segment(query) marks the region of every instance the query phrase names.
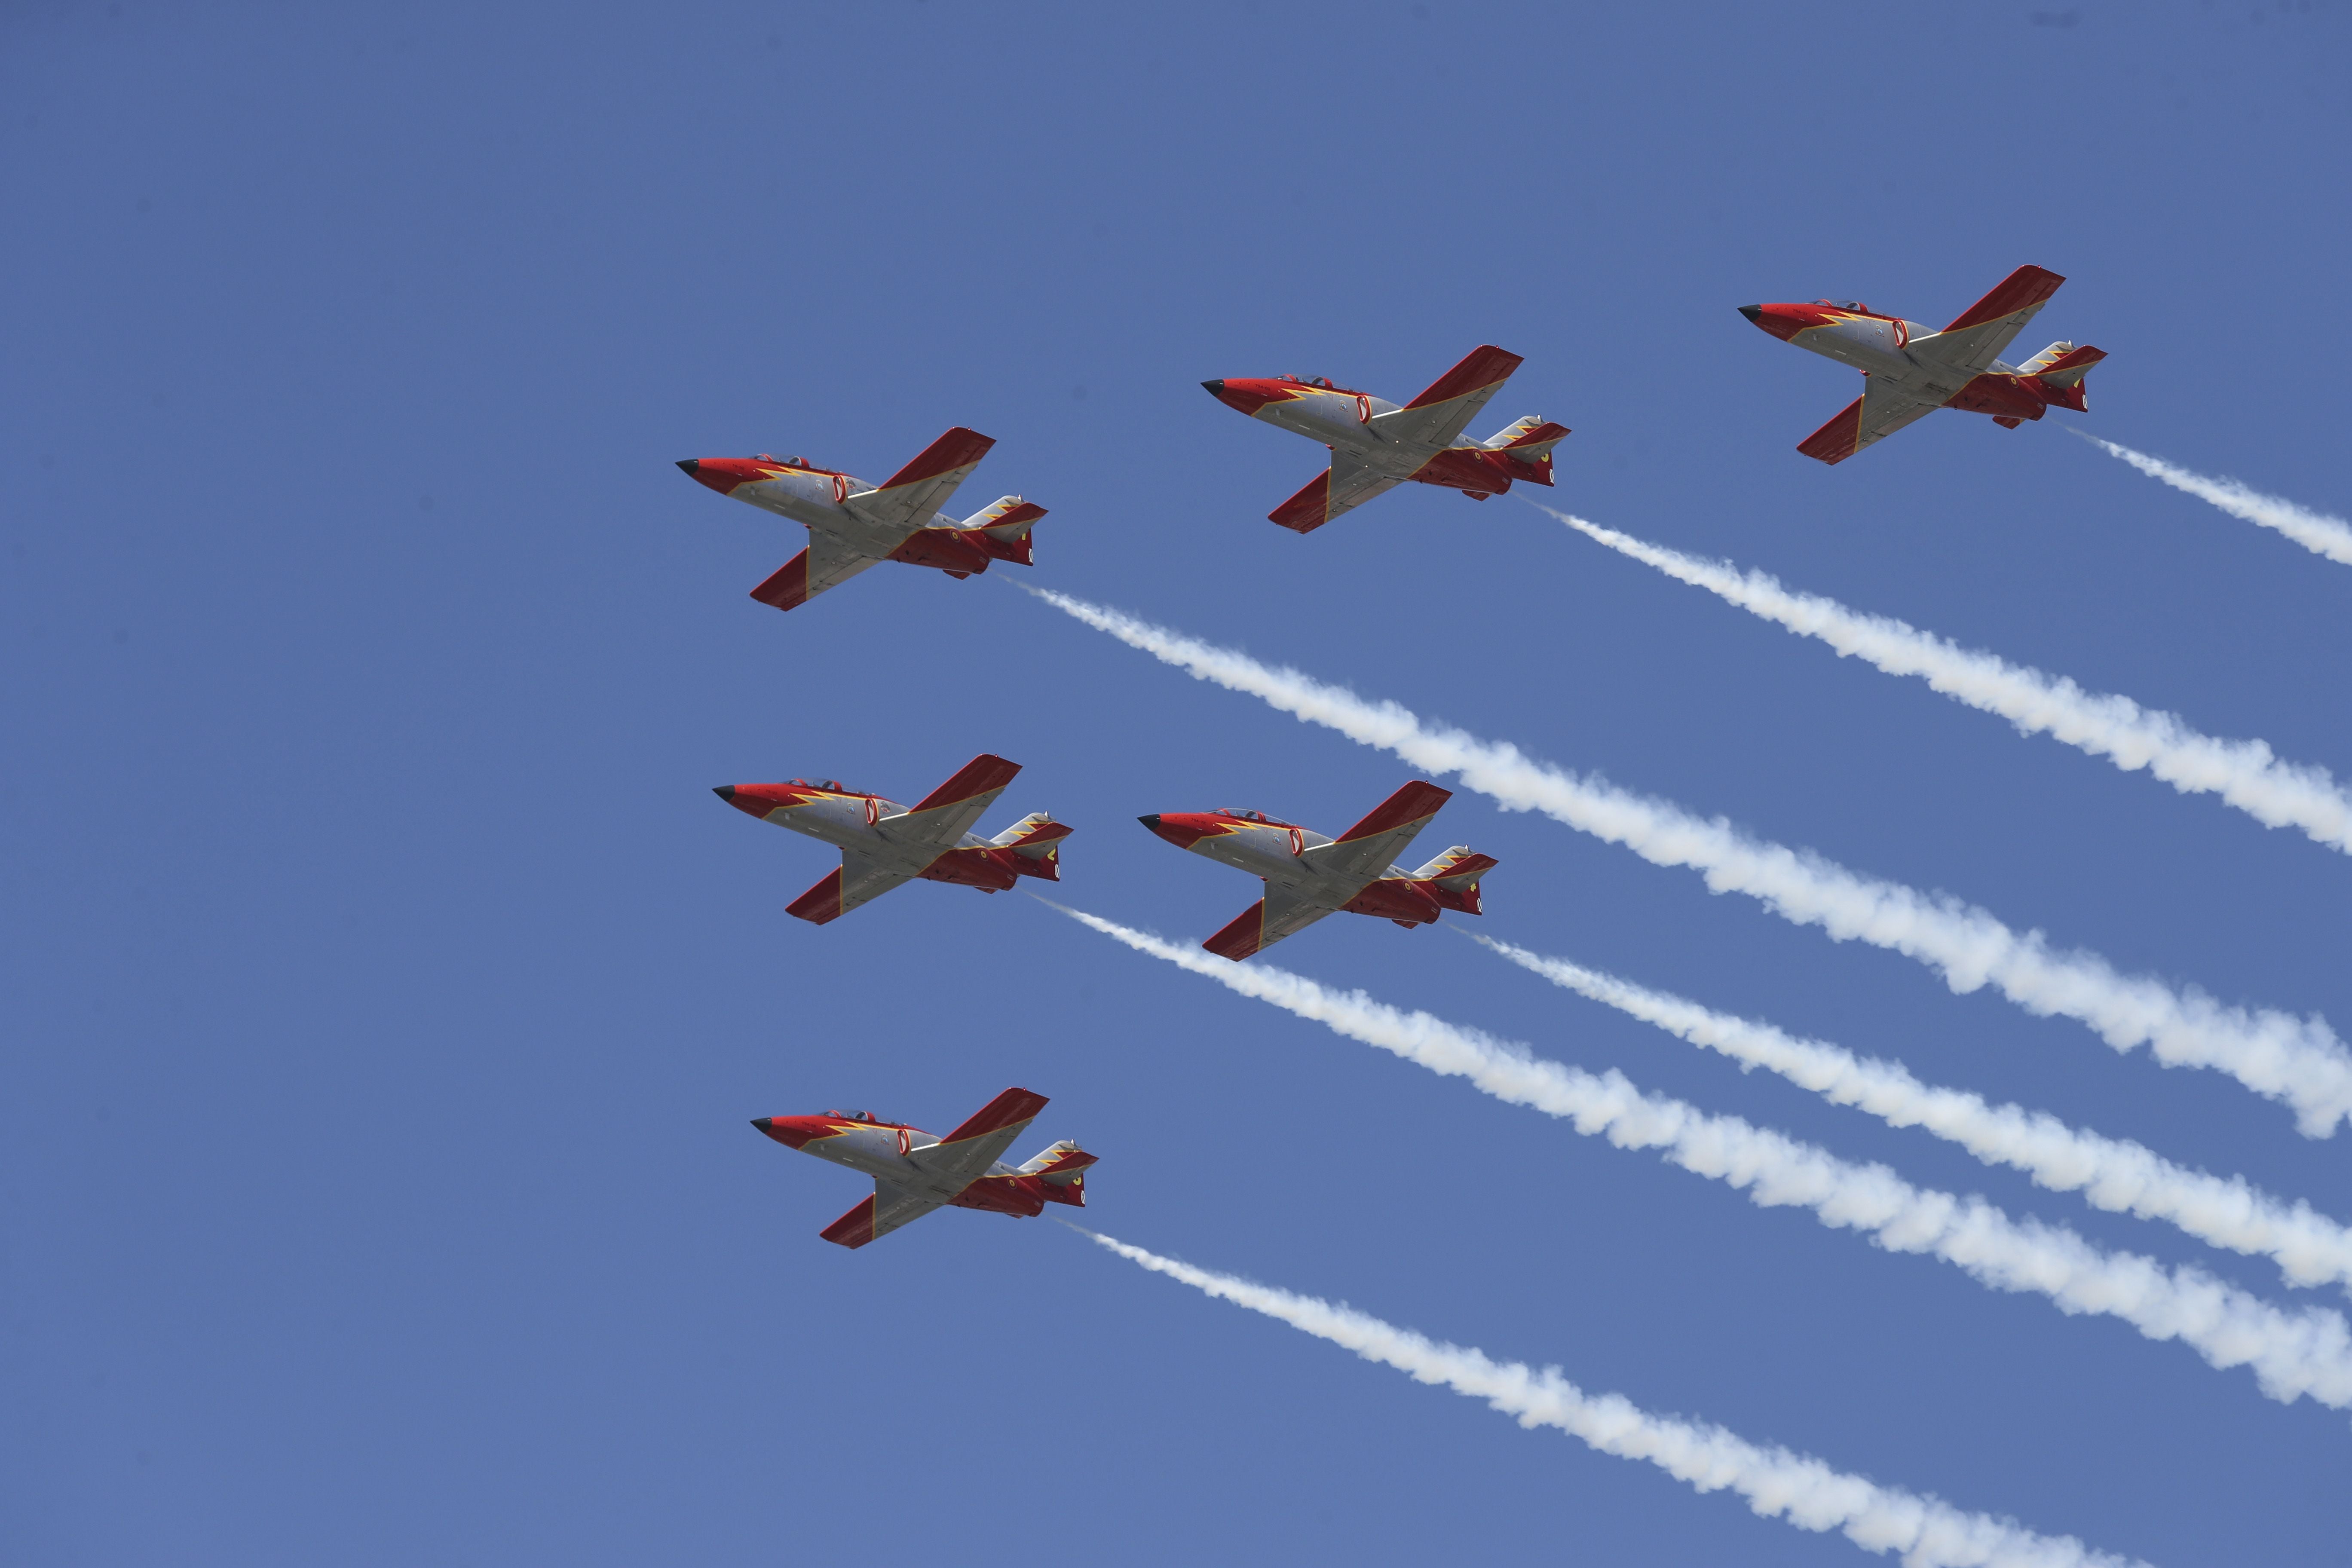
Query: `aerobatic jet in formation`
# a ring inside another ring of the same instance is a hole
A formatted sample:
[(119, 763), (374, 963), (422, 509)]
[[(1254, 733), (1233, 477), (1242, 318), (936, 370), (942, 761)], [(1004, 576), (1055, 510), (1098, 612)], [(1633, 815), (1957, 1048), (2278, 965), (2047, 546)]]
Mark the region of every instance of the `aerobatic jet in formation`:
[(1864, 394), (1797, 447), (1802, 454), (1832, 465), (1941, 406), (1985, 414), (2008, 429), (2042, 417), (2047, 406), (2085, 411), (2084, 377), (2105, 355), (2101, 349), (2055, 341), (2020, 367), (2002, 363), (1998, 357), (2065, 279), (2061, 276), (2029, 264), (2017, 270), (1939, 333), (1914, 321), (1872, 311), (1861, 302), (1822, 300), (1741, 306), (1741, 314), (1775, 337), (1852, 365), (1866, 374)]
[(1011, 888), (1021, 876), (1057, 880), (1058, 843), (1073, 831), (1042, 812), (1030, 815), (992, 838), (981, 838), (969, 831), (1021, 769), (1019, 764), (983, 753), (911, 807), (827, 780), (722, 785), (713, 793), (746, 814), (839, 847), (842, 865), (787, 907), (788, 914), (822, 925), (915, 878), (960, 884), (992, 892)]
[(1514, 481), (1552, 485), (1552, 448), (1570, 430), (1533, 416), (1520, 419), (1484, 442), (1458, 440), (1465, 427), (1522, 363), (1522, 357), (1487, 344), (1478, 348), (1408, 405), (1402, 405), (1318, 378), (1221, 379), (1202, 384), (1217, 399), (1247, 415), (1322, 443), (1333, 452), (1328, 469), (1269, 514), (1271, 521), (1304, 534), (1406, 480), (1454, 489), (1479, 500), (1508, 490)]
[(810, 546), (750, 593), (756, 601), (787, 611), (884, 560), (935, 568), (961, 579), (986, 571), (993, 561), (1031, 563), (1031, 529), (1046, 510), (1009, 495), (960, 522), (939, 511), (994, 444), (993, 439), (960, 426), (948, 431), (878, 488), (801, 457), (686, 459), (676, 465), (699, 484), (807, 526)]
[(1254, 811), (1229, 810), (1198, 814), (1154, 814), (1139, 821), (1167, 841), (1264, 879), (1265, 898), (1201, 944), (1207, 952), (1241, 961), (1339, 910), (1389, 919), (1406, 928), (1436, 922), (1444, 910), (1480, 914), (1479, 879), (1498, 862), (1465, 846), (1454, 846), (1416, 871), (1407, 872), (1392, 863), (1450, 796), (1450, 792), (1423, 781), (1410, 782), (1338, 839)]
[(873, 1176), (876, 1191), (820, 1233), (824, 1239), (855, 1249), (941, 1206), (955, 1206), (1035, 1217), (1048, 1202), (1084, 1207), (1084, 1172), (1097, 1161), (1071, 1142), (1059, 1142), (1018, 1167), (1007, 1166), (999, 1158), (1049, 1101), (1026, 1089), (1009, 1088), (943, 1139), (863, 1110), (829, 1110), (815, 1116), (782, 1116), (755, 1119), (751, 1125), (779, 1143)]

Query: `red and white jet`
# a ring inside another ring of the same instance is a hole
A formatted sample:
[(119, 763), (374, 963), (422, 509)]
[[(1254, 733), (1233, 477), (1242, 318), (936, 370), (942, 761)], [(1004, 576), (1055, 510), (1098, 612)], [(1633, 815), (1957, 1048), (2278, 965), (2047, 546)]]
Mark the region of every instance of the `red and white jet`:
[(818, 1116), (782, 1116), (755, 1119), (751, 1125), (780, 1144), (835, 1163), (874, 1177), (875, 1193), (820, 1233), (824, 1239), (855, 1249), (941, 1206), (959, 1206), (1026, 1217), (1038, 1215), (1048, 1202), (1084, 1207), (1084, 1172), (1098, 1161), (1071, 1142), (1058, 1142), (1018, 1167), (1003, 1165), (998, 1159), (1046, 1104), (1047, 1098), (1020, 1088), (1009, 1088), (943, 1139), (863, 1110), (829, 1110)]
[(1404, 406), (1318, 378), (1222, 379), (1202, 383), (1207, 391), (1237, 411), (1325, 444), (1333, 452), (1329, 469), (1270, 513), (1270, 520), (1303, 534), (1407, 480), (1454, 489), (1479, 501), (1507, 490), (1515, 480), (1552, 485), (1552, 448), (1570, 430), (1535, 416), (1523, 417), (1484, 442), (1458, 440), (1464, 428), (1522, 363), (1522, 357), (1491, 345), (1478, 347), (1413, 401)]
[(1021, 876), (1057, 881), (1058, 843), (1073, 830), (1053, 821), (1048, 813), (1033, 813), (992, 838), (982, 838), (968, 831), (1020, 771), (1020, 764), (982, 753), (911, 808), (828, 779), (717, 786), (715, 795), (744, 813), (840, 847), (842, 866), (788, 906), (788, 914), (822, 925), (911, 879), (921, 879), (975, 887), (991, 893), (1011, 888)]
[(1391, 864), (1447, 800), (1451, 793), (1423, 781), (1410, 782), (1337, 840), (1253, 810), (1149, 815), (1138, 820), (1168, 842), (1263, 878), (1265, 898), (1201, 944), (1206, 951), (1237, 961), (1246, 958), (1339, 910), (1385, 918), (1407, 928), (1436, 922), (1444, 910), (1480, 914), (1479, 879), (1498, 862), (1465, 846), (1455, 846), (1414, 872)]
[(1853, 365), (1866, 375), (1864, 395), (1798, 446), (1799, 452), (1832, 465), (1937, 408), (1949, 407), (1988, 415), (2005, 428), (2042, 418), (2047, 406), (2085, 411), (2083, 380), (2090, 368), (2106, 357), (2100, 349), (2056, 341), (2019, 367), (2001, 363), (1998, 356), (2065, 280), (2062, 276), (2031, 265), (2021, 268), (1939, 333), (1919, 323), (1879, 313), (1856, 301), (1761, 304), (1738, 308), (1751, 322), (1780, 339)]
[(750, 593), (752, 599), (787, 611), (884, 560), (935, 568), (960, 579), (986, 571), (993, 561), (1031, 563), (1030, 531), (1046, 510), (1009, 495), (960, 522), (938, 511), (992, 447), (993, 439), (960, 426), (947, 432), (878, 488), (800, 457), (683, 459), (676, 466), (709, 489), (803, 523), (809, 531), (810, 546)]

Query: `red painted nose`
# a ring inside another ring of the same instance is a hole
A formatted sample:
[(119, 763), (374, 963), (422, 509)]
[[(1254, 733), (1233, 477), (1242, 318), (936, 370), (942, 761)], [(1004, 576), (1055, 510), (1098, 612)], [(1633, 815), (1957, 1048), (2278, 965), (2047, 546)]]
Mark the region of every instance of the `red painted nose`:
[(780, 807), (800, 804), (802, 793), (788, 785), (768, 784), (717, 785), (712, 792), (721, 800), (745, 813), (764, 820), (768, 815)]
[(1760, 329), (1783, 341), (1787, 341), (1807, 327), (1819, 324), (1821, 313), (1814, 307), (1781, 304), (1760, 304), (1738, 307), (1740, 313)]
[(737, 486), (769, 477), (761, 466), (751, 459), (730, 458), (698, 458), (680, 460), (676, 465), (680, 470), (701, 484), (723, 495), (730, 494)]
[(1154, 834), (1179, 847), (1189, 849), (1205, 835), (1205, 830), (1197, 824), (1197, 818), (1189, 816), (1154, 814), (1140, 816), (1138, 820)]
[(1216, 379), (1203, 382), (1201, 385), (1222, 402), (1245, 415), (1253, 416), (1273, 399), (1254, 382)]
[(751, 1125), (769, 1138), (789, 1148), (799, 1150), (814, 1135), (814, 1130), (804, 1125), (812, 1119), (798, 1117), (772, 1117), (751, 1120)]

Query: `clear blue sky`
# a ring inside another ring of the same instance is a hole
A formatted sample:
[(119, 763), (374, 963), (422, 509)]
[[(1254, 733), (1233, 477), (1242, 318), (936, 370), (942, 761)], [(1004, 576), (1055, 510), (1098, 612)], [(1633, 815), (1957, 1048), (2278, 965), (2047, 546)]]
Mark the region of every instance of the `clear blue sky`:
[[(2219, 994), (2352, 1022), (2352, 864), (1829, 654), (1499, 501), (1410, 486), (1303, 540), (1263, 521), (1321, 455), (1209, 399), (1204, 377), (1320, 373), (1403, 400), (1482, 341), (1528, 356), (1488, 416), (1567, 423), (1554, 500), (1651, 540), (1720, 555), (2352, 774), (2352, 573), (2146, 479), (2058, 430), (1939, 414), (1832, 470), (1791, 448), (1855, 393), (1852, 374), (1757, 332), (1735, 306), (1829, 294), (1940, 324), (2025, 261), (2071, 279), (2031, 331), (2101, 345), (2089, 428), (2330, 510), (2347, 508), (2347, 16), (2339, 4), (1496, 7), (447, 6), (186, 8), (36, 2), (0, 17), (0, 169), (9, 216), (1, 395), (6, 1075), (0, 1099), (0, 1556), (26, 1564), (611, 1565), (923, 1552), (972, 1563), (1845, 1563), (1867, 1559), (1148, 1276), (1048, 1224), (951, 1212), (853, 1255), (816, 1239), (859, 1184), (757, 1137), (748, 1117), (863, 1103), (941, 1131), (1009, 1083), (1054, 1097), (1034, 1132), (1099, 1152), (1089, 1217), (1135, 1243), (1306, 1291), (2164, 1565), (2352, 1563), (2352, 1424), (2104, 1319), (2071, 1319), (1505, 1106), (1116, 947), (1024, 899), (920, 884), (819, 930), (782, 914), (828, 855), (714, 803), (709, 785), (824, 773), (912, 800), (982, 750), (1027, 765), (988, 826), (1042, 806), (1069, 823), (1065, 895), (1110, 918), (1197, 940), (1249, 901), (1243, 879), (1147, 835), (1139, 813), (1252, 805), (1337, 832), (1409, 775), (1403, 765), (1160, 667), (996, 584), (886, 566), (787, 616), (746, 599), (801, 533), (682, 479), (677, 458), (794, 451), (877, 479), (955, 423), (1000, 441), (961, 502), (1017, 490), (1050, 508), (1029, 576), (1304, 668)], [(2352, 1132), (2319, 1144), (2218, 1074), (2165, 1070), (2011, 1005), (1464, 793), (1432, 836), (1496, 854), (1484, 929), (2032, 1105), (2352, 1216)], [(2046, 1192), (1583, 1004), (1446, 935), (1341, 918), (1293, 940), (1276, 962), (1471, 1024), (2301, 1305), (2271, 1268)]]

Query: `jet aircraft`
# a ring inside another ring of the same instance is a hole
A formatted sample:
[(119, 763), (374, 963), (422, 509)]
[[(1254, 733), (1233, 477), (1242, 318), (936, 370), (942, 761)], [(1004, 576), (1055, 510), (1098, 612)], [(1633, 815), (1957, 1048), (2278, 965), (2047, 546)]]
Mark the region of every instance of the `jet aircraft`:
[(992, 892), (1011, 888), (1021, 876), (1057, 880), (1058, 843), (1073, 831), (1042, 812), (1032, 814), (990, 839), (968, 831), (1020, 771), (1020, 764), (982, 753), (911, 808), (832, 780), (719, 785), (713, 793), (741, 812), (840, 847), (842, 865), (787, 907), (788, 914), (822, 925), (914, 878), (958, 884)]
[(1261, 877), (1265, 884), (1265, 898), (1201, 944), (1210, 952), (1238, 962), (1339, 910), (1387, 918), (1406, 928), (1436, 922), (1443, 910), (1480, 914), (1479, 879), (1498, 862), (1456, 845), (1414, 872), (1391, 864), (1450, 796), (1450, 792), (1424, 781), (1408, 783), (1337, 840), (1255, 811), (1228, 810), (1199, 814), (1154, 814), (1138, 820), (1170, 843)]
[(1552, 448), (1570, 430), (1535, 416), (1522, 418), (1485, 441), (1458, 441), (1464, 428), (1522, 363), (1522, 357), (1489, 344), (1476, 349), (1411, 403), (1402, 406), (1368, 394), (1335, 385), (1327, 378), (1220, 379), (1201, 384), (1216, 398), (1240, 412), (1325, 444), (1333, 452), (1329, 468), (1268, 515), (1276, 523), (1304, 534), (1406, 480), (1454, 489), (1479, 501), (1507, 490), (1515, 480), (1552, 485)]
[(1047, 512), (1018, 496), (1006, 496), (960, 522), (939, 511), (994, 444), (993, 439), (962, 427), (950, 429), (877, 488), (800, 457), (683, 459), (676, 466), (707, 488), (805, 524), (810, 546), (750, 593), (753, 599), (786, 612), (884, 560), (935, 568), (959, 579), (986, 571), (993, 561), (1031, 563), (1031, 527)]
[(855, 1249), (943, 1205), (1035, 1217), (1048, 1202), (1084, 1207), (1084, 1172), (1098, 1161), (1071, 1142), (1058, 1142), (1018, 1167), (1006, 1166), (998, 1159), (1048, 1102), (1047, 1098), (1022, 1088), (1009, 1088), (943, 1139), (863, 1110), (828, 1110), (818, 1116), (780, 1116), (754, 1119), (751, 1125), (777, 1142), (873, 1176), (876, 1191), (820, 1233), (824, 1239)]
[(1876, 312), (1855, 301), (1759, 304), (1738, 308), (1751, 322), (1776, 337), (1855, 367), (1866, 375), (1864, 395), (1799, 445), (1797, 450), (1832, 466), (1941, 406), (1984, 414), (2007, 429), (2042, 417), (2046, 406), (2086, 410), (2083, 383), (2088, 369), (2106, 357), (2101, 349), (2055, 341), (2020, 367), (2002, 363), (1998, 356), (2065, 280), (2062, 276), (2031, 265), (2021, 268), (1938, 333), (1919, 323)]

